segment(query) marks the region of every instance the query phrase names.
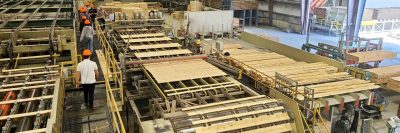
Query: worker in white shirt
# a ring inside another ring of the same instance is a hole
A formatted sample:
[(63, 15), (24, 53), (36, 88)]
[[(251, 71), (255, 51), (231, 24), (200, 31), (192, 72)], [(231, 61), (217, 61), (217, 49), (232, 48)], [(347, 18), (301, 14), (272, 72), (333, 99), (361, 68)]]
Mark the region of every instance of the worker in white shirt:
[(90, 60), (91, 52), (89, 49), (85, 49), (82, 54), (84, 59), (83, 61), (79, 63), (77, 67), (76, 80), (76, 88), (80, 89), (79, 88), (81, 84), (84, 92), (84, 96), (85, 104), (83, 104), (84, 107), (82, 108), (87, 108), (92, 109), (93, 107), (93, 101), (95, 84), (96, 80), (100, 79), (99, 78), (99, 75), (98, 68), (96, 63)]

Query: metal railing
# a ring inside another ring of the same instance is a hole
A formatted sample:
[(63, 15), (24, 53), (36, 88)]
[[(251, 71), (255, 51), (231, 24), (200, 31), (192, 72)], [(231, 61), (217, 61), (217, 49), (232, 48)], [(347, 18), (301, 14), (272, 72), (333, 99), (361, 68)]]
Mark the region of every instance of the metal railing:
[[(114, 53), (107, 39), (103, 30), (102, 30), (98, 21), (95, 21), (96, 31), (97, 38), (98, 38), (101, 49), (104, 55), (107, 70), (103, 70), (103, 74), (105, 82), (107, 101), (107, 105), (109, 110), (111, 114), (111, 120), (112, 126), (114, 131), (120, 133), (124, 133), (126, 132), (124, 124), (121, 116), (119, 112), (119, 107), (123, 105), (124, 104), (123, 81), (122, 72), (115, 57)], [(120, 94), (118, 95), (116, 97), (116, 94)], [(109, 69), (107, 68), (111, 68), (111, 70)], [(111, 75), (111, 77), (108, 76)], [(113, 83), (113, 85), (110, 84)], [(118, 99), (120, 100), (115, 100)]]

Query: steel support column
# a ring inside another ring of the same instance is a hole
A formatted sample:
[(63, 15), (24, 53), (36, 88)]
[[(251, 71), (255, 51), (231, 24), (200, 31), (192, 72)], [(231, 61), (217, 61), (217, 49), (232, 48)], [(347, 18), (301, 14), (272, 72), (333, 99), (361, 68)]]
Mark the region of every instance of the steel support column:
[(358, 36), (359, 30), (361, 25), (362, 17), (364, 11), (366, 0), (349, 0), (348, 2), (347, 13), (346, 36), (346, 40), (355, 40)]
[(274, 0), (269, 0), (268, 3), (268, 14), (269, 14), (268, 18), (269, 16), (268, 21), (268, 23), (271, 27), (273, 24), (273, 12)]
[(309, 20), (310, 16), (310, 6), (311, 0), (302, 0), (301, 13), (302, 13), (301, 16), (301, 23), (302, 25), (301, 34), (307, 34), (309, 27), (308, 29), (310, 18)]

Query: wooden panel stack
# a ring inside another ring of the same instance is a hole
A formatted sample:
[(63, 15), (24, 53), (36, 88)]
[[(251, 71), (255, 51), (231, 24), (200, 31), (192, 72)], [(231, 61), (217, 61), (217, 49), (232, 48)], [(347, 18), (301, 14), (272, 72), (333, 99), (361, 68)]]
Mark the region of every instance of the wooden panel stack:
[(366, 70), (369, 71), (371, 74), (371, 81), (377, 84), (383, 84), (388, 82), (391, 77), (393, 77), (400, 76), (400, 65), (396, 65), (394, 66), (390, 66), (377, 68)]
[(380, 50), (373, 50), (375, 51), (360, 52), (350, 53), (346, 53), (346, 59), (349, 60), (354, 61), (358, 63), (364, 63), (376, 61), (381, 61), (387, 59), (395, 58), (397, 57), (397, 53), (388, 51)]
[(202, 2), (196, 1), (190, 1), (190, 4), (188, 6), (188, 11), (203, 11), (204, 10), (204, 6), (203, 6)]
[[(230, 62), (232, 66), (243, 69), (244, 72), (257, 80), (260, 80), (271, 87), (275, 87), (275, 75), (277, 73), (297, 83), (299, 87), (306, 86), (315, 90), (314, 94), (315, 98), (326, 97), (330, 96), (375, 89), (380, 87), (367, 81), (356, 79), (352, 77), (346, 72), (338, 72), (337, 68), (322, 62), (310, 63), (302, 62), (298, 62), (285, 56), (271, 52), (263, 52), (252, 50), (229, 49), (224, 52), (230, 52), (230, 58), (226, 58), (228, 63)], [(303, 100), (299, 94), (298, 100)], [(299, 90), (303, 91), (304, 89), (300, 88)]]
[(256, 9), (258, 8), (258, 4), (256, 0), (233, 0), (232, 3), (232, 8), (235, 10), (243, 10)]
[(395, 91), (400, 92), (400, 76), (396, 77), (391, 77), (388, 82), (387, 87), (390, 89)]

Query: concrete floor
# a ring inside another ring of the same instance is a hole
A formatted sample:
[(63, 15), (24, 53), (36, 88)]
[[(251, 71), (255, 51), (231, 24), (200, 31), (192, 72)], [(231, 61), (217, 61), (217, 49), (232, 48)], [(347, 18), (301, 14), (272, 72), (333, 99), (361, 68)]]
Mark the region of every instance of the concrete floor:
[[(253, 34), (271, 36), (279, 38), (279, 41), (284, 44), (300, 49), (305, 42), (306, 44), (306, 35), (302, 35), (295, 33), (288, 33), (273, 27), (245, 27), (245, 31)], [(390, 59), (382, 61), (381, 66), (400, 65), (400, 41), (390, 37), (388, 37), (384, 34), (360, 34), (361, 37), (382, 37), (384, 38), (383, 49), (386, 50), (398, 53), (398, 57), (394, 59)], [(317, 44), (321, 42), (329, 44), (334, 45), (336, 46), (339, 40), (339, 37), (329, 36), (318, 33), (311, 33), (310, 38), (310, 43), (313, 44)]]

